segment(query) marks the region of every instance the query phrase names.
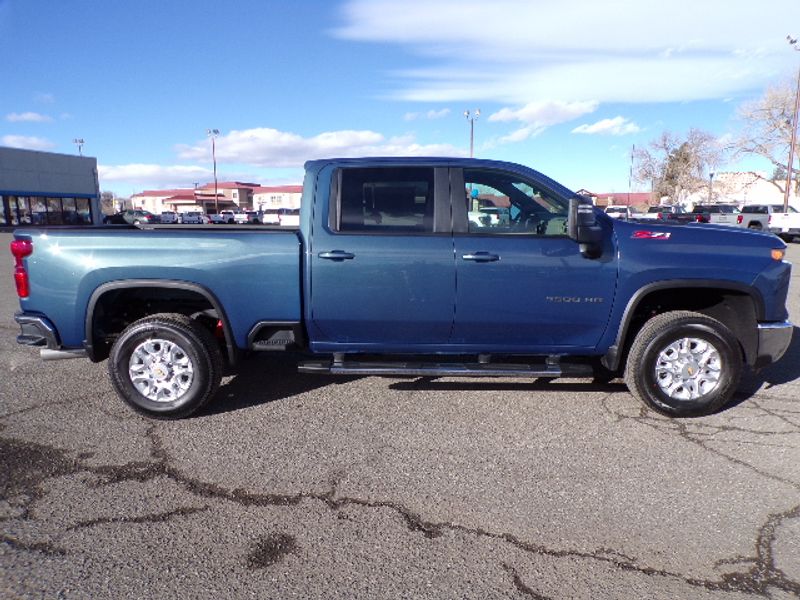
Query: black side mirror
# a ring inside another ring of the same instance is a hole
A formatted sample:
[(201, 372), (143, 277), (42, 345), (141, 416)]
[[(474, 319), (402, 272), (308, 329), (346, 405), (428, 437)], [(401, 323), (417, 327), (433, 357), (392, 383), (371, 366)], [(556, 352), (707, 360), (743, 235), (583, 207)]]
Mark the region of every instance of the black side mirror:
[(597, 258), (602, 252), (603, 230), (596, 217), (595, 210), (590, 200), (577, 197), (572, 197), (569, 202), (569, 210), (567, 226), (568, 237), (578, 243), (583, 256), (590, 258)]

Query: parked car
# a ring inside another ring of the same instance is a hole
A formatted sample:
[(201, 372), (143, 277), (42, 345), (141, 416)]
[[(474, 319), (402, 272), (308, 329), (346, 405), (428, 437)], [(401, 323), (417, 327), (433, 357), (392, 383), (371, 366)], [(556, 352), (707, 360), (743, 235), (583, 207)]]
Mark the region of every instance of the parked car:
[(696, 205), (691, 213), (695, 215), (696, 222), (737, 226), (737, 217), (739, 210), (736, 205), (728, 204), (711, 204), (707, 205)]
[[(658, 220), (681, 223), (686, 223), (694, 221), (696, 218), (694, 214), (685, 210), (681, 205), (660, 205), (656, 214), (656, 219)], [(647, 214), (651, 214), (649, 210)]]
[(280, 209), (276, 208), (270, 208), (266, 209), (263, 209), (260, 211), (261, 215), (261, 223), (263, 224), (280, 225), (280, 216), (279, 218)]
[(181, 219), (183, 224), (210, 224), (210, 218), (205, 214), (201, 212), (197, 211), (188, 211), (190, 212), (183, 213)]
[(664, 207), (658, 206), (653, 206), (648, 208), (647, 212), (637, 214), (635, 218), (642, 220), (656, 220), (660, 218)]
[(621, 219), (630, 219), (632, 214), (629, 207), (624, 205), (611, 205), (605, 208), (605, 213), (611, 217)]
[(299, 227), (300, 223), (300, 212), (299, 208), (295, 209), (287, 208), (279, 209), (279, 225), (286, 227)]
[(160, 222), (156, 216), (156, 215), (145, 210), (135, 209), (129, 209), (115, 214), (104, 217), (103, 222), (105, 224), (131, 224), (135, 225), (142, 224), (152, 224)]
[(181, 222), (181, 216), (178, 212), (172, 211), (163, 211), (160, 216), (160, 224), (176, 224)]
[(210, 215), (211, 222), (217, 224), (223, 224), (246, 223), (248, 222), (248, 218), (245, 212), (240, 210), (223, 210), (218, 213)]
[(261, 224), (263, 216), (261, 211), (244, 211), (247, 218), (247, 222), (253, 224)]
[(768, 231), (777, 235), (789, 242), (800, 234), (800, 212), (790, 205), (785, 213), (782, 204), (753, 204), (742, 207), (741, 213), (737, 217), (738, 226), (754, 230)]

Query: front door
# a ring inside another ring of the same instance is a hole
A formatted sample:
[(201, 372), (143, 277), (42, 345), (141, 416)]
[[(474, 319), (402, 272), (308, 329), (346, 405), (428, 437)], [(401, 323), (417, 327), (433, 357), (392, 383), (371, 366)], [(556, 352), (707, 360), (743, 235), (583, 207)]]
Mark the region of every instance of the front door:
[[(451, 343), (470, 347), (478, 345), (486, 352), (558, 353), (560, 349), (593, 348), (599, 341), (606, 327), (613, 302), (617, 273), (617, 265), (609, 236), (606, 241), (607, 247), (599, 259), (587, 259), (581, 255), (578, 244), (566, 236), (568, 198), (547, 188), (534, 178), (492, 169), (464, 169), (462, 182), (459, 174), (454, 174), (454, 219), (461, 219), (461, 231), (454, 236), (457, 287), (455, 320)], [(459, 209), (462, 202), (467, 210)]]

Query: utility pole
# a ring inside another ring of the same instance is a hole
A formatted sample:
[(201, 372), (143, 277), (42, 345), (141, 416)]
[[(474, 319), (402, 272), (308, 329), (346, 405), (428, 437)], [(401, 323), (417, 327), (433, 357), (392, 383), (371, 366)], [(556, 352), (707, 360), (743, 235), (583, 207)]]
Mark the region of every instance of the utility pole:
[(470, 124), (470, 158), (474, 157), (474, 122), (480, 115), (480, 109), (477, 109), (471, 113), (468, 109), (464, 111), (464, 115)]
[(712, 203), (713, 193), (713, 179), (715, 174), (712, 170), (710, 173), (709, 171), (709, 204)]
[[(791, 133), (788, 162), (787, 167), (787, 177), (784, 195), (784, 204), (783, 208), (784, 212), (788, 212), (789, 200), (789, 194), (793, 177), (794, 155), (797, 136), (798, 114), (800, 111), (800, 69), (798, 69), (797, 83), (793, 115), (791, 129)], [(798, 40), (787, 34), (787, 40), (795, 51), (800, 51), (800, 49), (797, 45)]]
[(217, 168), (215, 150), (215, 141), (220, 132), (218, 129), (206, 129), (207, 136), (211, 137), (212, 145), (213, 175), (214, 175), (214, 191), (215, 213), (219, 215), (218, 200), (218, 191)]

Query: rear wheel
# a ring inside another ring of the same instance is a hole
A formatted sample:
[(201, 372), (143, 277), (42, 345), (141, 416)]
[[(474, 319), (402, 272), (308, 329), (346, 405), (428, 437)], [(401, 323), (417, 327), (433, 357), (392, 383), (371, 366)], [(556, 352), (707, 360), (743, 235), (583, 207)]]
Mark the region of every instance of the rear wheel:
[(138, 411), (158, 418), (177, 418), (189, 416), (206, 404), (219, 386), (223, 369), (222, 353), (213, 335), (199, 323), (183, 315), (163, 313), (151, 316), (135, 322), (124, 330), (111, 349), (108, 368), (115, 389), (125, 402)]
[(646, 323), (635, 338), (629, 353), (625, 371), (625, 380), (631, 392), (651, 408), (672, 417), (693, 417), (715, 412), (728, 402), (738, 387), (742, 369), (742, 356), (737, 339), (729, 329), (720, 321), (698, 313), (683, 311), (674, 311), (655, 316)]

